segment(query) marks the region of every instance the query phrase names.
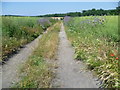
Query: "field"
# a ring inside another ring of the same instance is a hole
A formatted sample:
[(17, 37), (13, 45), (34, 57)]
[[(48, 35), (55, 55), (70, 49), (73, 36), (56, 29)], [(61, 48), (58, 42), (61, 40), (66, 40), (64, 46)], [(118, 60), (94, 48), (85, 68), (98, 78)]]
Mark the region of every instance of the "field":
[(57, 21), (50, 19), (49, 20), (50, 23), (45, 22), (48, 20), (44, 19), (40, 20), (43, 22), (37, 21), (41, 19), (42, 18), (37, 17), (13, 17), (3, 16), (2, 19), (2, 58), (3, 60), (7, 58), (9, 55), (13, 53), (21, 47), (23, 47), (24, 44), (25, 46), (25, 44), (30, 42), (36, 38), (46, 30), (49, 26), (54, 24)]
[(108, 0), (103, 2), (104, 1), (93, 2), (89, 0), (85, 2), (78, 2), (74, 1), (70, 2), (69, 1), (63, 2), (59, 1), (59, 2), (13, 2), (8, 2), (4, 1), (0, 4), (2, 8), (2, 12), (0, 14), (0, 47), (0, 61), (1, 69), (0, 78), (1, 80), (0, 85), (0, 89), (9, 88), (14, 88), (29, 89), (36, 88), (41, 89), (48, 88), (52, 89), (53, 88), (57, 89), (62, 88), (94, 88), (120, 90), (120, 40), (119, 21), (120, 1), (116, 0), (112, 1)]
[[(63, 20), (57, 20), (49, 18), (41, 17), (17, 17), (3, 16), (2, 19), (2, 60), (9, 59), (9, 55), (13, 54), (13, 59), (16, 51), (21, 50), (21, 48), (25, 49), (24, 45), (25, 45), (31, 42), (40, 35), (43, 34), (39, 41), (38, 47), (31, 53), (31, 56), (25, 56), (23, 52), (15, 55), (21, 54), (22, 55), (19, 61), (26, 58), (27, 61), (22, 64), (18, 65), (20, 62), (17, 63), (17, 65), (15, 63), (5, 62), (8, 64), (2, 69), (7, 70), (3, 72), (6, 77), (10, 73), (15, 74), (11, 78), (19, 78), (20, 81), (15, 81), (14, 85), (10, 84), (12, 88), (53, 88), (54, 84), (55, 83), (51, 83), (56, 76), (58, 80), (64, 82), (63, 86), (57, 85), (54, 87), (60, 87), (58, 86), (65, 87), (71, 87), (75, 82), (75, 86), (80, 87), (98, 87), (96, 81), (92, 78), (88, 72), (83, 72), (86, 71), (82, 68), (87, 66), (89, 72), (93, 74), (92, 71), (98, 76), (98, 81), (100, 81), (100, 87), (105, 88), (116, 88), (120, 87), (120, 82), (119, 78), (120, 70), (119, 65), (120, 59), (120, 55), (118, 51), (119, 50), (118, 46), (120, 41), (118, 30), (118, 16), (87, 16), (75, 17), (65, 16)], [(3, 79), (9, 83), (9, 77), (8, 82), (4, 76)], [(14, 66), (20, 67), (17, 70)], [(10, 71), (9, 68), (13, 68)], [(63, 78), (61, 80), (58, 78)], [(95, 83), (95, 86), (92, 84)], [(29, 50), (25, 50), (29, 52)], [(91, 82), (90, 84), (87, 82)], [(82, 79), (84, 82), (83, 84)], [(18, 76), (15, 75), (18, 74)], [(32, 47), (27, 47), (30, 48)], [(74, 52), (75, 49), (75, 54)]]
[(75, 49), (75, 57), (77, 60), (81, 60), (87, 63), (89, 69), (95, 70), (97, 74), (100, 79), (101, 83), (103, 83), (104, 84), (100, 87), (104, 87), (111, 88), (120, 86), (120, 82), (118, 77), (120, 72), (119, 68), (118, 67), (120, 55), (118, 55), (118, 44), (120, 41), (120, 39), (118, 33), (118, 16), (87, 16), (83, 17), (73, 17), (75, 18), (69, 17), (64, 17), (66, 18), (64, 21), (66, 31), (68, 38), (71, 42)]

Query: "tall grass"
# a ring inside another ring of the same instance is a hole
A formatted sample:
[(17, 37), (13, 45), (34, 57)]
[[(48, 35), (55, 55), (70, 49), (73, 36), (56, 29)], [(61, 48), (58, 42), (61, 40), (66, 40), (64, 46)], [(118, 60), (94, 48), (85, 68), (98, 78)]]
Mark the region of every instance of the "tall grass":
[[(6, 59), (9, 54), (15, 51), (20, 47), (27, 43), (28, 43), (33, 40), (41, 34), (42, 34), (43, 30), (44, 31), (42, 27), (38, 22), (38, 20), (41, 18), (37, 17), (4, 17), (3, 15), (2, 20), (2, 54), (3, 58), (1, 59)], [(52, 24), (56, 22), (53, 20), (55, 22), (51, 22), (51, 24), (52, 26)], [(50, 26), (50, 25), (48, 26), (44, 27), (47, 28)]]
[(53, 58), (56, 52), (58, 44), (59, 39), (58, 36), (60, 29), (60, 23), (58, 23), (53, 26), (49, 28), (48, 27), (48, 32), (42, 36), (42, 37), (39, 42), (39, 46), (29, 58), (27, 62), (23, 65), (23, 69), (22, 67), (20, 74), (21, 74), (21, 80), (13, 87), (18, 88), (50, 88), (51, 86), (51, 81), (53, 77), (53, 73), (51, 69), (53, 64), (52, 65), (46, 62), (50, 62), (45, 60), (47, 59), (49, 60)]
[(68, 37), (75, 49), (75, 58), (79, 60), (82, 60), (87, 63), (89, 68), (96, 71), (101, 82), (102, 82), (102, 86), (101, 87), (113, 88), (114, 87), (120, 87), (120, 81), (118, 77), (120, 73), (118, 65), (120, 58), (118, 54), (118, 43), (120, 40), (119, 36), (118, 35), (118, 16), (102, 16), (104, 17), (96, 16), (90, 16), (88, 17), (81, 17), (71, 18), (71, 22), (70, 20), (69, 23), (66, 24), (66, 30)]

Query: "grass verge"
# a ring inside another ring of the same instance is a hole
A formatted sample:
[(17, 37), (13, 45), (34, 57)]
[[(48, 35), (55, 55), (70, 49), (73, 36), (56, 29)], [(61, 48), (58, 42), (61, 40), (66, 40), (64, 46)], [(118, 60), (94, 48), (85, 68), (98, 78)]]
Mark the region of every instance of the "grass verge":
[(52, 66), (49, 62), (48, 64), (46, 60), (48, 57), (48, 59), (52, 59), (54, 56), (57, 49), (59, 39), (58, 36), (60, 29), (60, 23), (56, 23), (56, 24), (48, 29), (47, 33), (45, 33), (42, 37), (39, 42), (39, 46), (33, 53), (29, 58), (29, 59), (23, 66), (20, 72), (21, 78), (21, 80), (12, 88), (49, 88), (51, 87), (50, 83), (53, 76), (53, 74), (51, 70)]

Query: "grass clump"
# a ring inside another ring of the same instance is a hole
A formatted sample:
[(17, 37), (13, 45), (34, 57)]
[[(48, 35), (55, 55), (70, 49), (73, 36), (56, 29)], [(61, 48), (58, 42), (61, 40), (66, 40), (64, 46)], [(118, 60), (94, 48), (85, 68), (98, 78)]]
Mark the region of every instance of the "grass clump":
[[(37, 48), (29, 58), (29, 60), (23, 65), (23, 69), (22, 67), (20, 74), (21, 72), (21, 80), (13, 87), (18, 88), (49, 88), (51, 87), (50, 83), (52, 79), (53, 75), (53, 72), (51, 71), (52, 65), (49, 63), (47, 63), (46, 59), (52, 59), (54, 56), (57, 49), (58, 42), (59, 40), (58, 36), (60, 29), (60, 23), (58, 23), (53, 26), (49, 28), (48, 29), (47, 33), (43, 34), (42, 38), (40, 39), (38, 48)], [(49, 62), (51, 61), (47, 61)]]

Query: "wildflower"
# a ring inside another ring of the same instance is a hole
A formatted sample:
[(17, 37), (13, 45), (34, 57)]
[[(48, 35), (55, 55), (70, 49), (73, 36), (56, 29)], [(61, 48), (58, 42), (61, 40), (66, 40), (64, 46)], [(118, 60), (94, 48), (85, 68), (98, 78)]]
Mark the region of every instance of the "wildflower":
[(114, 54), (110, 54), (110, 56), (116, 56)]
[(63, 21), (65, 22), (63, 23), (68, 23), (71, 19), (71, 17), (69, 16), (65, 16)]
[(48, 20), (50, 19), (46, 19), (42, 18), (44, 19), (39, 19), (38, 22), (43, 28), (45, 28), (51, 24), (52, 23)]
[(116, 61), (117, 60), (120, 58), (116, 57)]

